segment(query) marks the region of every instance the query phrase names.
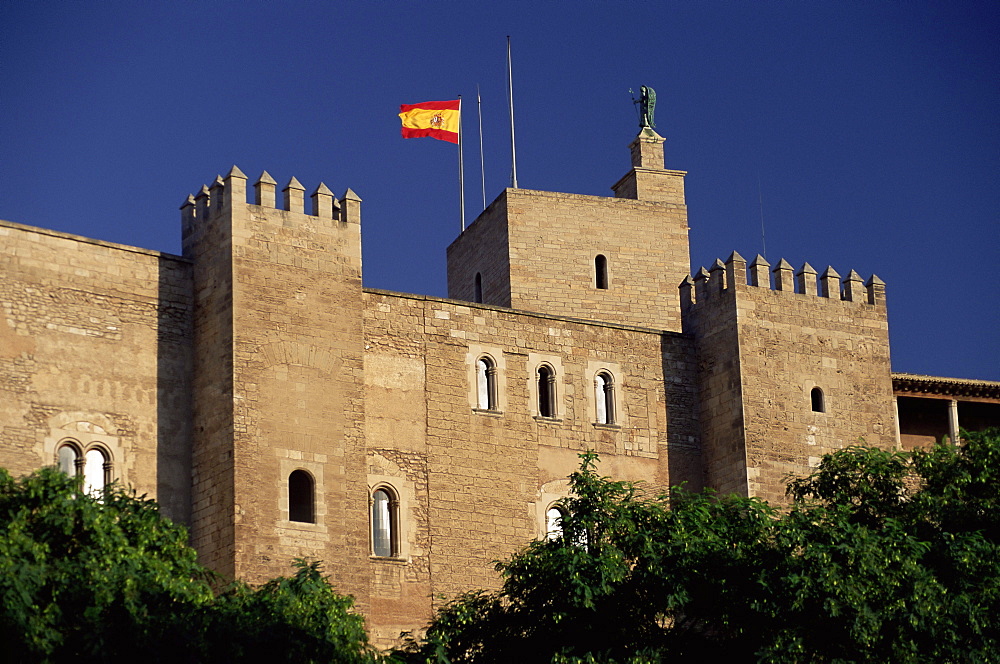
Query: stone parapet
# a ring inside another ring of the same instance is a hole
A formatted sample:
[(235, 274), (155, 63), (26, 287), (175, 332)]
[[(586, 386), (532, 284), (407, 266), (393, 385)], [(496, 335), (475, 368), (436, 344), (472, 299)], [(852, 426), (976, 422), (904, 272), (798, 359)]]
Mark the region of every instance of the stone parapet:
[(769, 263), (759, 255), (755, 257), (748, 272), (746, 261), (734, 251), (725, 262), (718, 258), (708, 270), (703, 267), (694, 273), (694, 277), (686, 277), (679, 286), (683, 306), (687, 309), (709, 302), (715, 297), (734, 288), (760, 288), (793, 295), (802, 295), (885, 308), (885, 283), (876, 275), (872, 274), (866, 282), (853, 270), (840, 282), (840, 276), (832, 266), (827, 267), (817, 281), (817, 271), (807, 262), (797, 271), (783, 258), (771, 272), (775, 275), (773, 289), (768, 274)]
[[(265, 169), (253, 186), (253, 205), (263, 208), (275, 209), (343, 223), (360, 223), (360, 198), (349, 187), (340, 199), (321, 181), (310, 196), (312, 209), (307, 213), (305, 203), (305, 188), (294, 175), (283, 189), (282, 207), (278, 208), (276, 192), (277, 183)], [(247, 177), (235, 164), (226, 176), (217, 176), (210, 186), (204, 184), (197, 194), (187, 196), (181, 206), (182, 237), (187, 238), (196, 232), (197, 224), (238, 204), (247, 204)]]

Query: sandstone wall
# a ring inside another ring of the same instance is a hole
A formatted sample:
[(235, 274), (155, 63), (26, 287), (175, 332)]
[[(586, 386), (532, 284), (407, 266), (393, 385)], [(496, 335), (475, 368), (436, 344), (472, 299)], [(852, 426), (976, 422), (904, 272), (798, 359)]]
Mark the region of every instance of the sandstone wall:
[[(509, 189), (449, 247), (449, 296), (469, 300), (476, 272), (484, 274), (484, 301), (524, 310), (561, 316), (600, 320), (673, 331), (681, 330), (679, 305), (676, 286), (689, 271), (687, 211), (683, 201), (683, 174), (671, 170), (655, 173), (661, 179), (675, 181), (676, 197), (671, 201), (649, 201), (514, 189)], [(595, 282), (595, 258), (599, 253), (607, 258), (608, 288), (598, 288)]]
[[(865, 287), (853, 272), (841, 283), (831, 269), (818, 282), (815, 271), (779, 263), (773, 290), (766, 261), (747, 266), (738, 253), (678, 285), (689, 270), (683, 172), (663, 169), (661, 137), (645, 133), (632, 144), (633, 169), (614, 186), (616, 199), (508, 188), (447, 250), (450, 300), (361, 289), (360, 199), (349, 190), (338, 200), (321, 183), (306, 214), (304, 187), (292, 177), (279, 210), (274, 180), (264, 172), (249, 205), (245, 176), (236, 168), (190, 199), (182, 211), (183, 258), (0, 222), (0, 307), (0, 462), (18, 475), (54, 461), (59, 442), (71, 440), (108, 451), (114, 476), (159, 500), (168, 516), (192, 523), (192, 541), (207, 566), (254, 583), (291, 572), (292, 558), (321, 559), (339, 591), (354, 594), (378, 644), (425, 623), (439, 597), (499, 584), (492, 564), (546, 533), (545, 510), (568, 493), (567, 476), (579, 466), (578, 453), (592, 449), (601, 454), (601, 474), (645, 482), (652, 491), (682, 483), (782, 501), (786, 475), (807, 473), (824, 453), (859, 441), (892, 448), (896, 438), (883, 284), (873, 277)], [(397, 522), (391, 555), (375, 555), (370, 518), (373, 494), (385, 489)], [(311, 518), (294, 518), (289, 477), (300, 471), (313, 483)], [(485, 408), (478, 399), (476, 362), (485, 356), (493, 366), (496, 401)], [(613, 422), (598, 422), (598, 372), (613, 376)], [(540, 414), (538, 368), (544, 364), (554, 372), (554, 413)], [(608, 288), (597, 287), (594, 258), (607, 257)], [(484, 304), (472, 304), (476, 272), (482, 274)], [(813, 389), (823, 390), (823, 408), (814, 408)]]
[(112, 478), (158, 500), (167, 516), (186, 523), (190, 517), (190, 478), (191, 264), (180, 257), (0, 221), (0, 308), (0, 463), (16, 476), (56, 462), (57, 446), (70, 440), (82, 449), (97, 446), (110, 456)]
[(475, 302), (475, 277), (477, 273), (481, 275), (483, 303), (506, 307), (511, 307), (511, 289), (510, 254), (508, 250), (507, 199), (509, 192), (514, 190), (507, 189), (496, 198), (459, 237), (447, 249), (447, 272), (448, 294), (450, 298)]
[(232, 272), (232, 225), (222, 221), (223, 196), (215, 196), (213, 211), (207, 188), (203, 188), (198, 197), (182, 209), (182, 243), (184, 255), (192, 262), (193, 301), (192, 305), (193, 335), (192, 404), (191, 417), (193, 425), (192, 448), (192, 544), (199, 551), (199, 561), (227, 578), (235, 578), (234, 494), (233, 451), (233, 295)]
[[(697, 375), (698, 397), (697, 401), (707, 485), (723, 493), (747, 495), (747, 458), (743, 396), (743, 383), (741, 376), (739, 329), (736, 316), (736, 290), (731, 289), (715, 295), (710, 306), (704, 303), (695, 309), (686, 308), (685, 330), (694, 333), (698, 367)], [(701, 293), (700, 301), (705, 299), (705, 293)]]
[[(578, 467), (578, 453), (592, 448), (601, 454), (600, 472), (622, 479), (642, 480), (655, 489), (685, 481), (697, 489), (702, 480), (694, 405), (692, 348), (689, 337), (620, 325), (593, 324), (447, 300), (369, 290), (365, 292), (365, 392), (370, 488), (382, 480), (401, 485), (406, 564), (372, 558), (372, 620), (385, 636), (427, 617), (432, 596), (498, 584), (491, 562), (505, 557), (532, 539), (545, 535), (544, 511), (567, 492), (566, 476)], [(477, 358), (486, 355), (497, 365), (498, 401), (494, 410), (478, 408), (474, 368)], [(596, 424), (595, 374), (603, 368), (615, 377), (616, 423)], [(536, 370), (542, 361), (556, 370), (556, 417), (538, 416)]]
[[(780, 503), (788, 474), (806, 475), (824, 454), (858, 443), (890, 449), (896, 445), (889, 354), (886, 307), (750, 287), (739, 308), (741, 369), (744, 376), (744, 409), (747, 420), (748, 465), (759, 469), (757, 476), (750, 476), (750, 493)], [(825, 412), (813, 412), (809, 393), (817, 386), (824, 392)]]

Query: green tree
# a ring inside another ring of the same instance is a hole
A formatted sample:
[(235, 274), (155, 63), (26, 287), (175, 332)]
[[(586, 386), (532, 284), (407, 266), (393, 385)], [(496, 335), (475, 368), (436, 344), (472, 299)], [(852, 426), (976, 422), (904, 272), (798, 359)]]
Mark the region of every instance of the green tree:
[(368, 645), (362, 617), (352, 612), (353, 600), (349, 597), (337, 594), (321, 572), (319, 563), (299, 560), (295, 563), (298, 570), (294, 577), (278, 577), (257, 588), (241, 583), (234, 584), (214, 602), (209, 621), (210, 637), (205, 662), (335, 662), (339, 663), (372, 662), (378, 659)]
[(290, 578), (278, 578), (256, 589), (237, 581), (216, 595), (212, 586), (219, 581), (198, 564), (184, 528), (162, 517), (155, 503), (112, 486), (96, 498), (83, 493), (80, 482), (48, 468), (16, 480), (0, 468), (0, 660), (11, 662), (118, 661), (129, 657), (154, 662), (231, 662), (252, 660), (310, 662), (372, 662), (361, 617), (351, 611), (351, 599), (337, 595), (322, 575), (318, 563), (298, 562), (298, 571)]
[(598, 476), (595, 454), (584, 454), (581, 469), (570, 477), (574, 497), (564, 501), (563, 535), (553, 540), (536, 542), (497, 567), (503, 576), (502, 590), (462, 595), (438, 612), (421, 641), (413, 641), (399, 654), (412, 662), (652, 662), (661, 661), (862, 662), (995, 661), (1000, 644), (1000, 435), (996, 432), (966, 435), (962, 447), (942, 446), (908, 455), (855, 446), (827, 456), (811, 476), (789, 482), (790, 507), (779, 511), (760, 500), (675, 490), (668, 496), (648, 496), (639, 485)]

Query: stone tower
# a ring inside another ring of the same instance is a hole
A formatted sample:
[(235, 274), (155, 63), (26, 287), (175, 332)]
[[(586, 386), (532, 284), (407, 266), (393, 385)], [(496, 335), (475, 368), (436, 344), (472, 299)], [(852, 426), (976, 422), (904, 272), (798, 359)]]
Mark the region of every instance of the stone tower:
[(686, 172), (664, 169), (663, 138), (646, 128), (631, 144), (632, 169), (613, 186), (614, 198), (507, 188), (448, 248), (448, 290), (452, 298), (556, 315), (606, 321), (680, 332), (680, 311), (676, 286), (689, 271), (688, 226), (683, 181)]
[(709, 271), (703, 268), (680, 285), (685, 332), (693, 334), (697, 348), (702, 449), (708, 485), (724, 493), (732, 492), (782, 502), (785, 479), (790, 474), (805, 475), (824, 454), (858, 442), (889, 449), (896, 445), (884, 283), (873, 275), (865, 285), (853, 269), (841, 285), (840, 276), (829, 266), (818, 280), (816, 271), (806, 262), (797, 273), (782, 259), (774, 269), (774, 289), (770, 280), (770, 265), (759, 255), (750, 265), (748, 285), (746, 261), (735, 251), (724, 264), (718, 259)]
[[(265, 172), (255, 186), (255, 204), (246, 203), (246, 177), (236, 168), (182, 206), (183, 254), (193, 262), (193, 332), (194, 336), (192, 540), (205, 562), (226, 576), (258, 581), (288, 572), (289, 559), (304, 555), (320, 560), (363, 559), (367, 556), (367, 525), (355, 515), (367, 513), (364, 453), (363, 361), (360, 220), (360, 199), (349, 190), (339, 202), (322, 183), (312, 195), (312, 215), (304, 212), (304, 187), (293, 177), (284, 190), (283, 210), (275, 207), (275, 181)], [(345, 565), (330, 568), (335, 583), (357, 595), (363, 607), (366, 576)], [(304, 484), (310, 504), (294, 504), (292, 473)], [(290, 519), (290, 510), (311, 510), (311, 519)]]

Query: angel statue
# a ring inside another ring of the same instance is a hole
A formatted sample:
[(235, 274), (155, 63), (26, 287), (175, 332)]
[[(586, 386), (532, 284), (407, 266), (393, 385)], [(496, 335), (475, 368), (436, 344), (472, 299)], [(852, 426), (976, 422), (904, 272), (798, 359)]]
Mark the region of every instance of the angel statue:
[(640, 128), (644, 128), (655, 129), (654, 114), (656, 99), (656, 93), (651, 87), (645, 86), (640, 86), (640, 99), (633, 102), (640, 105)]

